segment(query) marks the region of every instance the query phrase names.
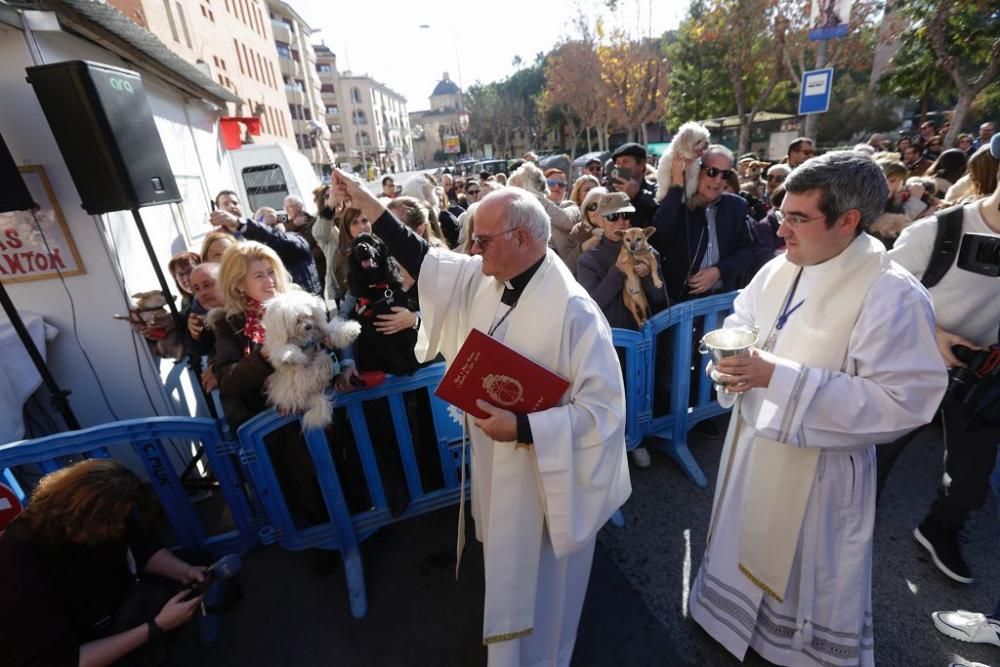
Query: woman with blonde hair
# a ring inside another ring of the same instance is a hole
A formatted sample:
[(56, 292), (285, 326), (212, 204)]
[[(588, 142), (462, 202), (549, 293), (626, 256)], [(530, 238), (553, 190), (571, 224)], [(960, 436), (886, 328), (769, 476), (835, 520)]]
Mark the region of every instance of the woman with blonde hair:
[[(267, 409), (266, 382), (274, 370), (262, 350), (266, 334), (262, 319), (266, 302), (275, 296), (297, 289), (277, 254), (268, 246), (252, 241), (244, 241), (228, 248), (223, 256), (219, 278), (224, 304), (222, 308), (211, 311), (208, 318), (216, 337), (215, 350), (208, 364), (217, 378), (221, 402), (227, 420), (234, 431), (246, 421)], [(325, 506), (315, 478), (314, 466), (301, 436), (299, 423), (293, 422), (267, 436), (268, 452), (289, 506), (297, 516), (310, 524), (322, 521), (326, 517)]]
[(576, 262), (582, 253), (598, 245), (603, 234), (604, 226), (597, 209), (602, 197), (608, 194), (607, 189), (601, 186), (597, 186), (590, 189), (580, 203), (581, 221), (574, 225), (568, 236)]
[(592, 188), (600, 186), (600, 182), (594, 175), (585, 174), (576, 179), (572, 188), (569, 199), (577, 206), (582, 208), (584, 199), (588, 193)]
[(208, 262), (219, 263), (226, 249), (230, 246), (238, 243), (238, 239), (230, 232), (221, 230), (217, 230), (207, 233), (203, 240), (200, 253), (202, 262)]
[(111, 665), (127, 657), (128, 664), (145, 665), (160, 664), (156, 650), (148, 650), (147, 645), (186, 623), (202, 603), (202, 595), (192, 596), (187, 587), (205, 579), (204, 570), (179, 558), (154, 538), (155, 500), (149, 486), (116, 460), (91, 458), (44, 476), (33, 492), (29, 506), (0, 533), (0, 571), (5, 574), (0, 596), (0, 627), (4, 628), (3, 648), (5, 665)]

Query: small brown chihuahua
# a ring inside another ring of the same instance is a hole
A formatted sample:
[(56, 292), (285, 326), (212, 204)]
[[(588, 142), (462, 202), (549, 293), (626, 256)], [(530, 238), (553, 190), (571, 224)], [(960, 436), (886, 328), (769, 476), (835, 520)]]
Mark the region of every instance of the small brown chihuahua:
[(641, 279), (636, 273), (635, 268), (640, 264), (647, 266), (654, 285), (657, 289), (663, 289), (663, 284), (659, 276), (656, 257), (648, 241), (649, 237), (656, 231), (654, 226), (642, 228), (635, 227), (609, 232), (609, 239), (622, 242), (619, 258), (627, 257), (627, 261), (620, 262), (619, 266), (623, 264), (626, 278), (623, 293), (623, 302), (640, 328), (649, 319), (650, 313), (649, 303), (642, 288)]

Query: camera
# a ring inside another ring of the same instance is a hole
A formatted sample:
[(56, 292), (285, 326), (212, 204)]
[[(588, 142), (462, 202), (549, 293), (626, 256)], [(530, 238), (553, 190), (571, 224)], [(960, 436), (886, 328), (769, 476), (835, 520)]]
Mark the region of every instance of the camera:
[(278, 213), (276, 216), (277, 220), (277, 224), (281, 224), (283, 225), (287, 224), (288, 220), (288, 215), (285, 213)]
[(967, 366), (953, 369), (950, 374), (946, 397), (969, 406), (976, 406), (981, 398), (1000, 378), (1000, 344), (996, 344), (985, 350), (975, 350), (958, 344), (952, 347), (952, 353)]
[(966, 233), (962, 237), (957, 266), (962, 269), (985, 276), (994, 277), (1000, 276), (1000, 237), (992, 235)]

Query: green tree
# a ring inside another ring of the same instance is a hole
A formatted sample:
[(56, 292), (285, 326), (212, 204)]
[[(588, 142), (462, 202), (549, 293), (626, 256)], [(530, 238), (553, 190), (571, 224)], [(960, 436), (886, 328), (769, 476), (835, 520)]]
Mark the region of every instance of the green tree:
[(956, 99), (949, 132), (944, 141), (946, 148), (951, 146), (980, 94), (996, 81), (1000, 72), (1000, 17), (995, 0), (965, 0), (958, 2), (947, 0), (903, 0), (897, 7), (908, 18), (909, 27), (903, 35), (903, 47), (893, 61), (898, 64), (889, 81), (891, 89), (908, 96), (926, 101), (932, 94), (936, 97), (947, 91)]
[(675, 130), (685, 122), (729, 115), (732, 108), (732, 95), (725, 67), (724, 53), (716, 43), (700, 40), (701, 22), (706, 10), (704, 0), (695, 0), (689, 10), (689, 17), (682, 22), (677, 32), (666, 36), (666, 53), (671, 66), (670, 85), (665, 107), (664, 121), (667, 127)]

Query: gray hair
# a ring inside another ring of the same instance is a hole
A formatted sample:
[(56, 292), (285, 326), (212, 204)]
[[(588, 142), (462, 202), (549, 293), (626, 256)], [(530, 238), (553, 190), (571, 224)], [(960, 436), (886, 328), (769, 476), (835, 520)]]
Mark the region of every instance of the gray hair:
[(802, 193), (814, 190), (820, 190), (819, 209), (825, 215), (828, 226), (849, 210), (856, 209), (862, 214), (858, 232), (865, 229), (883, 213), (889, 194), (887, 180), (880, 166), (869, 156), (853, 151), (832, 151), (804, 162), (790, 173), (784, 183), (787, 193)]
[(501, 190), (489, 194), (484, 200), (495, 198), (507, 198), (508, 202), (506, 213), (507, 224), (509, 229), (525, 228), (529, 232), (533, 239), (548, 243), (551, 233), (550, 217), (535, 194), (522, 188), (509, 186)]
[(294, 194), (290, 194), (285, 197), (284, 202), (289, 203), (302, 209), (304, 208), (304, 202), (302, 198)]
[(731, 165), (734, 165), (736, 162), (734, 153), (730, 149), (723, 145), (719, 144), (711, 144), (704, 152), (702, 156), (702, 164), (706, 164), (709, 158), (714, 155), (719, 155), (728, 159)]

